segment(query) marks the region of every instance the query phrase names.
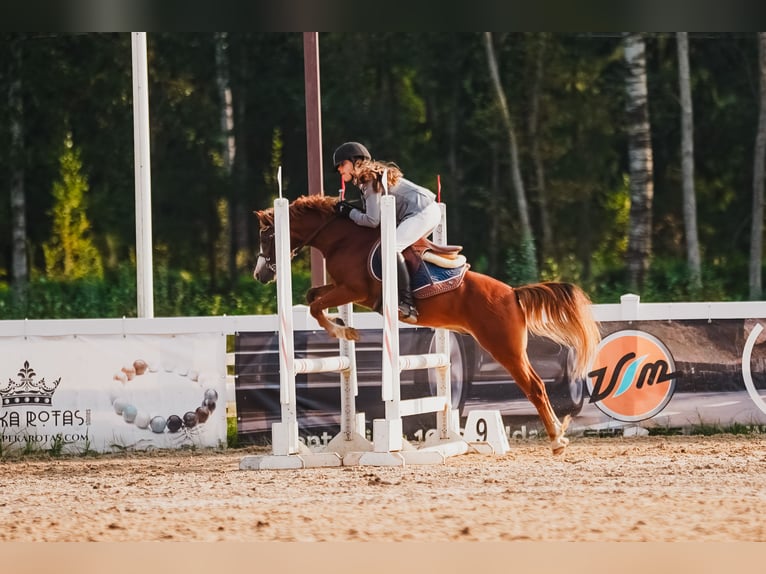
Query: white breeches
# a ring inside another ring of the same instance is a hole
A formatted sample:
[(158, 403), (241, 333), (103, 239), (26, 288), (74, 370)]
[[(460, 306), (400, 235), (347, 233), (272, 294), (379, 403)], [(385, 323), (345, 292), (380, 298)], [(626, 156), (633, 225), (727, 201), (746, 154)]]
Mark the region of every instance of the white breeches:
[(431, 233), (436, 226), (440, 223), (441, 217), (441, 210), (437, 203), (431, 203), (422, 212), (402, 220), (396, 230), (396, 251), (401, 252), (422, 237), (426, 236)]

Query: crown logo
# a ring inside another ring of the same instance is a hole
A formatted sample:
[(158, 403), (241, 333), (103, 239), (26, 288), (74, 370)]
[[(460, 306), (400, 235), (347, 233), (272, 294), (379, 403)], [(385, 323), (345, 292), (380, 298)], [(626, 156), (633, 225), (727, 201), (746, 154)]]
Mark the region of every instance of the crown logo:
[(0, 389), (0, 395), (4, 407), (8, 406), (23, 405), (39, 405), (44, 406), (51, 405), (52, 397), (58, 386), (61, 380), (60, 376), (57, 380), (50, 383), (45, 382), (45, 378), (35, 381), (37, 375), (34, 370), (30, 366), (28, 361), (25, 361), (23, 366), (18, 372), (19, 382), (9, 378), (7, 385)]

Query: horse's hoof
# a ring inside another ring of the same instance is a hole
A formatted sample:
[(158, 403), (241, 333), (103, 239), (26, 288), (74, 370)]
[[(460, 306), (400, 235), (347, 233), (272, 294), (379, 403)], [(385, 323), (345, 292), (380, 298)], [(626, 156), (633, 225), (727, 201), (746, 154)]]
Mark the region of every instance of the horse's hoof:
[(347, 340), (356, 342), (360, 340), (359, 332), (355, 328), (351, 327), (345, 327), (343, 330), (343, 338)]
[(556, 437), (551, 440), (551, 448), (554, 456), (561, 455), (564, 451), (569, 443), (569, 439), (564, 435), (571, 421), (571, 415), (566, 415), (562, 421), (558, 430), (558, 433)]
[(569, 443), (569, 439), (561, 435), (552, 442), (551, 446), (552, 452), (554, 456), (562, 455)]

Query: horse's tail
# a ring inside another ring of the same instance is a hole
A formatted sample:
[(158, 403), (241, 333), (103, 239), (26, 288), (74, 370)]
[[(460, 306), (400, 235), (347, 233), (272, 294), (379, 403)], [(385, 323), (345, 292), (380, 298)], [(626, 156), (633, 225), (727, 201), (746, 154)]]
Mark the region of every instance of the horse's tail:
[(577, 352), (573, 375), (578, 378), (585, 377), (590, 363), (601, 339), (598, 324), (593, 318), (590, 298), (582, 289), (573, 284), (558, 282), (542, 282), (513, 288), (525, 313), (528, 329), (534, 334), (543, 336), (561, 344), (572, 348)]

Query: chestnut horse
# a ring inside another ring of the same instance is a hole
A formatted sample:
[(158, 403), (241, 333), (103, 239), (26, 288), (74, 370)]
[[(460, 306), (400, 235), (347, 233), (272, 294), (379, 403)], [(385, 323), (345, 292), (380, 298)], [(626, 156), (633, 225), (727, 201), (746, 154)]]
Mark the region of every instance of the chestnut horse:
[[(548, 282), (512, 287), (491, 277), (468, 270), (462, 284), (456, 289), (417, 301), (418, 325), (470, 334), (496, 361), (504, 366), (537, 410), (550, 439), (553, 454), (562, 454), (569, 441), (564, 435), (569, 422), (569, 415), (560, 422), (552, 407), (543, 382), (530, 363), (527, 353), (528, 331), (574, 349), (576, 353), (573, 377), (584, 377), (600, 340), (598, 325), (592, 317), (589, 298), (582, 289), (570, 283)], [(323, 254), (331, 283), (310, 289), (306, 296), (311, 314), (332, 337), (354, 340), (359, 338), (357, 330), (329, 319), (324, 310), (352, 302), (372, 310), (379, 310), (383, 285), (368, 272), (368, 259), (371, 249), (380, 238), (380, 229), (362, 227), (335, 214), (333, 207), (337, 197), (313, 195), (299, 198), (289, 204), (290, 244), (293, 256), (305, 246), (313, 246)], [(266, 284), (274, 279), (276, 270), (273, 208), (254, 212), (260, 221), (260, 251), (253, 277)]]

